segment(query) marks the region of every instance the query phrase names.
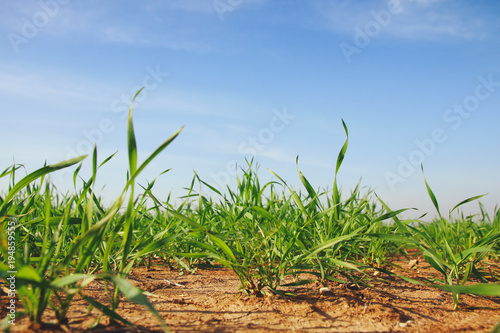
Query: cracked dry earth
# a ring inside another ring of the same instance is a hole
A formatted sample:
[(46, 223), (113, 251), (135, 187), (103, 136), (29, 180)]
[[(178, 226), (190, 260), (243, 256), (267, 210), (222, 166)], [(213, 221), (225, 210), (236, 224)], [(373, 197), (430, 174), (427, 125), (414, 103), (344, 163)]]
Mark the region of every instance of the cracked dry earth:
[[(287, 289), (296, 293), (297, 297), (253, 297), (243, 296), (239, 289), (239, 281), (231, 270), (223, 268), (199, 269), (193, 274), (179, 275), (179, 271), (164, 268), (159, 263), (148, 270), (144, 267), (134, 269), (129, 280), (137, 286), (154, 294), (149, 298), (166, 322), (172, 332), (489, 332), (500, 319), (500, 298), (468, 295), (461, 295), (461, 304), (458, 310), (453, 311), (452, 294), (428, 287), (419, 286), (387, 276), (380, 276), (390, 283), (372, 282), (372, 288), (348, 288), (343, 285), (329, 284), (330, 291), (319, 290), (324, 286), (316, 283)], [(117, 313), (138, 326), (128, 327), (109, 323), (108, 319), (103, 317), (94, 332), (160, 332), (161, 328), (152, 314), (132, 303), (123, 300)], [(87, 302), (76, 298), (68, 313), (69, 323), (63, 330), (74, 332), (87, 332), (89, 326), (95, 322), (98, 314), (95, 309), (87, 316)], [(437, 276), (433, 270), (423, 264), (411, 269), (407, 261), (399, 263), (405, 270), (403, 275), (414, 278)], [(30, 328), (26, 318), (18, 320), (12, 332), (57, 332), (57, 327), (47, 325), (36, 329)], [(86, 290), (86, 294), (105, 302), (103, 283), (97, 281)], [(43, 321), (50, 322), (55, 320), (48, 310)], [(7, 299), (2, 295), (2, 304)]]

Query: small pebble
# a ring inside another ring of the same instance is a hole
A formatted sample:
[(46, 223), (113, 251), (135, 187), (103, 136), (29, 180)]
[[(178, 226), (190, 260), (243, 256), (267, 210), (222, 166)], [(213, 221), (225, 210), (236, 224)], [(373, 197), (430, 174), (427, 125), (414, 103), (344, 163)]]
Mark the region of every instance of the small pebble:
[(323, 287), (319, 289), (319, 292), (322, 294), (327, 294), (332, 292), (330, 288), (326, 287)]

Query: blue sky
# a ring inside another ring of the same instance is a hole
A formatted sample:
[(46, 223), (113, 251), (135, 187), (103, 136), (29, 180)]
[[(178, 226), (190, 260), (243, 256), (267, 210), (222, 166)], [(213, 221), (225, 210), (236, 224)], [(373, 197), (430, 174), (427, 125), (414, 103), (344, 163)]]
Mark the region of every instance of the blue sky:
[[(361, 185), (372, 189), (394, 209), (413, 207), (419, 209), (411, 217), (434, 211), (424, 185), (420, 164), (424, 164), (426, 178), (437, 196), (444, 213), (460, 201), (471, 196), (489, 193), (481, 200), (491, 212), (500, 199), (500, 135), (498, 130), (500, 98), (500, 6), (497, 1), (405, 0), (368, 1), (173, 0), (169, 1), (96, 1), (44, 0), (36, 1), (3, 1), (0, 5), (0, 97), (2, 104), (0, 166), (2, 170), (15, 163), (24, 164), (28, 172), (44, 165), (87, 153), (96, 142), (100, 161), (116, 151), (117, 155), (98, 172), (98, 191), (111, 201), (125, 183), (127, 167), (126, 112), (134, 93), (145, 86), (134, 107), (134, 121), (140, 161), (183, 125), (181, 135), (147, 168), (138, 181), (144, 185), (166, 169), (173, 169), (156, 180), (157, 197), (182, 196), (196, 171), (203, 180), (219, 188), (235, 185), (234, 165), (245, 166), (245, 159), (254, 156), (263, 182), (273, 179), (270, 168), (295, 188), (301, 187), (294, 159), (299, 155), (299, 167), (315, 188), (332, 188), (337, 155), (345, 139), (341, 118), (349, 128), (349, 148), (337, 179), (346, 194), (361, 180)], [(54, 174), (51, 179), (62, 192), (72, 188), (72, 169)], [(83, 175), (89, 177), (90, 157), (84, 164)], [(469, 204), (464, 211), (477, 211), (477, 204)], [(0, 184), (5, 190), (7, 180), (1, 179)]]

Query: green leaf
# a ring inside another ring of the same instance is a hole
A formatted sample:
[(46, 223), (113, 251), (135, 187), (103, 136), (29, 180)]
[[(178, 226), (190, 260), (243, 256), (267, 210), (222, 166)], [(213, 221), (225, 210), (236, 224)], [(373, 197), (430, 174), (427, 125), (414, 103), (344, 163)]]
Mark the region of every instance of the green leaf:
[(129, 167), (129, 171), (131, 176), (135, 174), (137, 166), (137, 148), (134, 130), (133, 125), (133, 104), (138, 94), (145, 88), (141, 88), (134, 96), (130, 106), (128, 115), (127, 124), (127, 135), (128, 149)]
[(467, 203), (478, 199), (488, 194), (482, 194), (484, 195), (480, 195), (472, 197), (471, 197), (462, 201), (455, 206), (450, 210), (450, 214), (457, 208), (461, 206), (462, 205)]
[(252, 210), (258, 213), (264, 217), (268, 220), (275, 222), (273, 223), (278, 223), (278, 222), (272, 214), (271, 214), (263, 208), (258, 206), (252, 206), (251, 209)]
[(179, 213), (176, 211), (171, 209), (167, 209), (172, 215), (181, 220), (185, 222), (193, 228), (197, 230), (207, 230), (207, 228), (189, 218), (184, 215)]
[(82, 166), (82, 163), (80, 163), (76, 169), (73, 174), (73, 182), (75, 189), (76, 187), (76, 182), (77, 176)]
[(140, 289), (136, 287), (126, 280), (117, 276), (111, 276), (110, 278), (116, 286), (124, 296), (124, 297), (133, 302), (141, 305), (147, 308), (158, 320), (165, 332), (169, 332), (169, 330), (163, 319)]
[(428, 184), (424, 174), (423, 164), (421, 164), (421, 168), (423, 175), (425, 184), (429, 195), (433, 203), (433, 204), (437, 211), (440, 216), (441, 216), (441, 214), (439, 208), (438, 202), (433, 192)]
[(423, 283), (417, 280), (406, 277), (405, 276), (394, 273), (393, 272), (386, 269), (381, 268), (371, 267), (378, 271), (382, 272), (391, 276), (394, 276), (403, 279), (403, 280), (414, 284), (421, 285), (425, 285), (425, 283)]
[[(53, 217), (49, 217), (47, 220), (49, 225), (58, 225), (64, 217), (62, 216), (55, 216)], [(70, 217), (72, 218), (68, 218), (66, 224), (71, 225), (77, 225), (82, 223), (82, 218)], [(23, 226), (35, 225), (41, 223), (45, 221), (43, 218), (39, 218), (37, 219), (22, 223)]]
[(86, 154), (81, 156), (77, 157), (58, 163), (46, 166), (43, 167), (29, 174), (16, 183), (8, 193), (3, 200), (3, 204), (0, 208), (0, 216), (4, 214), (4, 210), (6, 209), (7, 205), (18, 192), (32, 182), (41, 177), (49, 173), (71, 166), (80, 162), (88, 156)]
[(75, 274), (64, 276), (55, 280), (50, 283), (50, 287), (59, 289), (76, 282), (80, 280), (89, 279), (88, 283), (89, 282), (95, 279), (97, 277), (92, 275), (78, 273), (80, 274)]
[(441, 273), (442, 273), (444, 277), (448, 276), (446, 261), (445, 263), (436, 253), (429, 249), (425, 249), (423, 253), (424, 258), (430, 265)]
[(24, 280), (29, 283), (33, 282), (38, 284), (43, 282), (44, 280), (38, 273), (35, 269), (30, 266), (22, 266), (22, 267), (18, 269), (16, 276), (16, 280)]
[(357, 232), (361, 231), (361, 227), (360, 229), (358, 229), (354, 232), (350, 234), (330, 239), (318, 245), (313, 248), (308, 252), (302, 255), (300, 258), (305, 258), (314, 256), (315, 254), (340, 242), (355, 237)]
[(347, 137), (345, 142), (342, 148), (339, 153), (337, 160), (336, 169), (335, 174), (337, 174), (344, 159), (348, 145), (348, 136), (349, 136), (347, 127), (343, 119), (342, 118), (342, 123)]
[(407, 210), (412, 209), (416, 209), (414, 208), (405, 208), (407, 209), (402, 209), (395, 211), (391, 211), (380, 216), (372, 221), (372, 223), (374, 223), (385, 220), (386, 219), (392, 218)]
[(151, 161), (167, 147), (181, 132), (183, 130), (184, 126), (183, 125), (180, 129), (164, 142), (140, 165), (134, 173), (131, 173), (131, 178), (130, 176), (129, 184), (131, 184), (135, 179)]
[(126, 325), (130, 326), (134, 326), (132, 323), (122, 317), (114, 311), (92, 298), (84, 295), (80, 296), (85, 299), (88, 303), (103, 313), (110, 318), (123, 323)]
[(455, 260), (456, 262), (460, 262), (462, 260), (467, 258), (470, 254), (477, 253), (485, 253), (494, 252), (494, 250), (492, 248), (488, 247), (475, 247), (473, 248), (467, 249), (455, 255)]
[(318, 280), (314, 279), (305, 279), (301, 280), (298, 280), (300, 281), (284, 284), (280, 285), (283, 287), (289, 287), (300, 286), (316, 282)]
[(287, 184), (282, 178), (272, 171), (273, 170), (268, 169), (271, 173), (279, 179), (288, 189), (289, 190), (292, 197), (292, 198), (299, 208), (301, 212), (302, 212), (307, 215), (303, 204), (299, 197)]
[(104, 161), (99, 164), (98, 168), (99, 168), (109, 161), (112, 158), (119, 152), (117, 151), (114, 152), (114, 153), (107, 157)]
[(296, 158), (296, 162), (297, 170), (299, 174), (299, 177), (306, 190), (307, 191), (310, 198), (314, 200), (317, 196), (317, 194), (316, 192), (309, 182), (300, 170), (298, 166), (298, 157), (299, 159), (298, 155)]
[(210, 239), (214, 242), (215, 245), (221, 249), (229, 260), (234, 263), (237, 263), (237, 260), (230, 248), (228, 247), (226, 243), (219, 238), (214, 235), (209, 235)]
[(486, 283), (488, 284), (476, 284), (464, 286), (462, 285), (455, 285), (451, 286), (447, 285), (434, 285), (432, 286), (446, 291), (457, 293), (465, 293), (484, 296), (500, 296), (500, 284)]

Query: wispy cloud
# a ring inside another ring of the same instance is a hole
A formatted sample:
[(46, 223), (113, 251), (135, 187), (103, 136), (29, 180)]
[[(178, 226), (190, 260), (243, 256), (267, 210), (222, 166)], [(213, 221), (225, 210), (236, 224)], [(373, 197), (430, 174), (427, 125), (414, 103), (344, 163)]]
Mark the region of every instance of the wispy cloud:
[(150, 33), (138, 26), (131, 26), (120, 23), (116, 23), (114, 24), (109, 24), (93, 31), (100, 41), (107, 43), (118, 44), (140, 45), (158, 47), (181, 51), (186, 51), (200, 53), (208, 53), (213, 51), (213, 47), (206, 42), (195, 38), (190, 39), (189, 37), (180, 37), (168, 34), (160, 34)]
[(285, 151), (286, 150), (276, 149), (266, 148), (266, 149), (258, 153), (258, 157), (259, 156), (265, 157), (278, 162), (293, 163), (295, 163), (295, 156)]
[(186, 12), (205, 13), (214, 13), (213, 1), (186, 0), (171, 0), (169, 1), (156, 1), (149, 3), (145, 4), (145, 8), (151, 13), (157, 12), (159, 10), (178, 10)]
[[(146, 45), (163, 48), (201, 53), (211, 52), (212, 48), (205, 40), (193, 35), (191, 26), (193, 20), (188, 16), (199, 13), (214, 15), (211, 1), (173, 1), (164, 6), (147, 4), (145, 5), (133, 3), (127, 5), (137, 7), (132, 10), (126, 9), (134, 14), (116, 15), (114, 13), (121, 11), (122, 2), (95, 2), (59, 4), (55, 7), (45, 8), (40, 2), (26, 1), (21, 4), (9, 3), (0, 5), (0, 29), (23, 36), (23, 32), (27, 23), (33, 24), (33, 16), (38, 16), (47, 18), (42, 25), (34, 25), (36, 29), (36, 39), (40, 36), (62, 39), (74, 38), (87, 39), (104, 43)], [(162, 14), (155, 14), (154, 9), (162, 7)], [(178, 11), (184, 14), (179, 17)]]
[[(186, 12), (200, 13), (211, 14), (216, 14), (216, 10), (214, 5), (216, 2), (212, 0), (203, 1), (197, 0), (172, 0), (168, 1), (158, 1), (151, 3), (144, 4), (146, 9), (151, 12), (157, 11), (161, 9), (176, 10)], [(240, 1), (227, 1), (222, 3), (230, 7), (238, 7), (239, 10), (247, 8), (251, 8), (255, 6), (260, 6), (264, 4), (270, 0), (242, 0)]]
[(111, 87), (106, 87), (102, 84), (96, 84), (96, 82), (86, 82), (81, 78), (76, 83), (69, 78), (52, 72), (50, 76), (43, 73), (35, 73), (29, 74), (25, 72), (11, 73), (3, 71), (5, 72), (0, 74), (0, 95), (11, 96), (17, 96), (18, 98), (48, 102), (52, 105), (60, 105), (71, 104), (74, 108), (78, 105), (77, 101), (94, 102), (102, 102), (105, 91), (111, 91)]
[[(324, 2), (316, 1), (315, 6), (319, 15), (323, 17), (323, 26), (336, 33), (351, 35), (355, 34), (355, 29), (363, 29), (371, 22), (378, 22), (374, 14), (391, 11), (390, 3), (397, 4), (397, 11), (393, 11), (387, 20), (388, 24), (383, 26), (381, 36), (391, 36), (397, 38), (417, 40), (440, 40), (452, 37), (470, 39), (474, 38), (481, 39), (493, 32), (487, 30), (488, 22), (493, 20), (482, 12), (471, 9), (472, 3), (462, 2), (457, 3), (449, 0), (401, 0), (392, 2), (384, 1), (345, 1)], [(498, 29), (498, 24), (494, 25)]]
[[(64, 29), (66, 25), (75, 26), (75, 22), (80, 21), (81, 33), (105, 43), (119, 44), (140, 45), (149, 46), (200, 53), (207, 53), (212, 51), (212, 47), (206, 41), (194, 36), (190, 32), (191, 30), (183, 27), (190, 24), (190, 20), (170, 20), (175, 9), (167, 9), (170, 11), (161, 15), (157, 13), (151, 16), (151, 8), (138, 6), (133, 16), (120, 18), (116, 17), (111, 20), (103, 18), (109, 17), (111, 12), (116, 11), (115, 7), (109, 5), (104, 9), (94, 9), (86, 7), (70, 12), (61, 24), (65, 25), (59, 28)], [(87, 12), (86, 16), (81, 16), (80, 11)]]
[[(56, 1), (52, 2), (36, 1), (24, 1), (22, 2), (5, 2), (0, 5), (0, 27), (10, 32), (24, 36), (25, 29), (29, 29), (30, 35), (39, 35), (40, 33), (51, 36), (64, 37), (87, 31), (92, 27), (94, 22), (98, 22), (99, 17), (101, 17), (105, 10), (105, 6), (80, 8), (72, 2), (66, 4)], [(32, 38), (33, 36), (27, 37)]]
[(408, 1), (402, 1), (402, 12), (394, 17), (394, 23), (388, 26), (388, 33), (396, 37), (415, 39), (440, 39), (452, 37), (471, 39), (476, 38), (484, 38), (487, 32), (484, 25), (486, 19), (465, 6), (453, 6), (448, 0), (430, 0)]

